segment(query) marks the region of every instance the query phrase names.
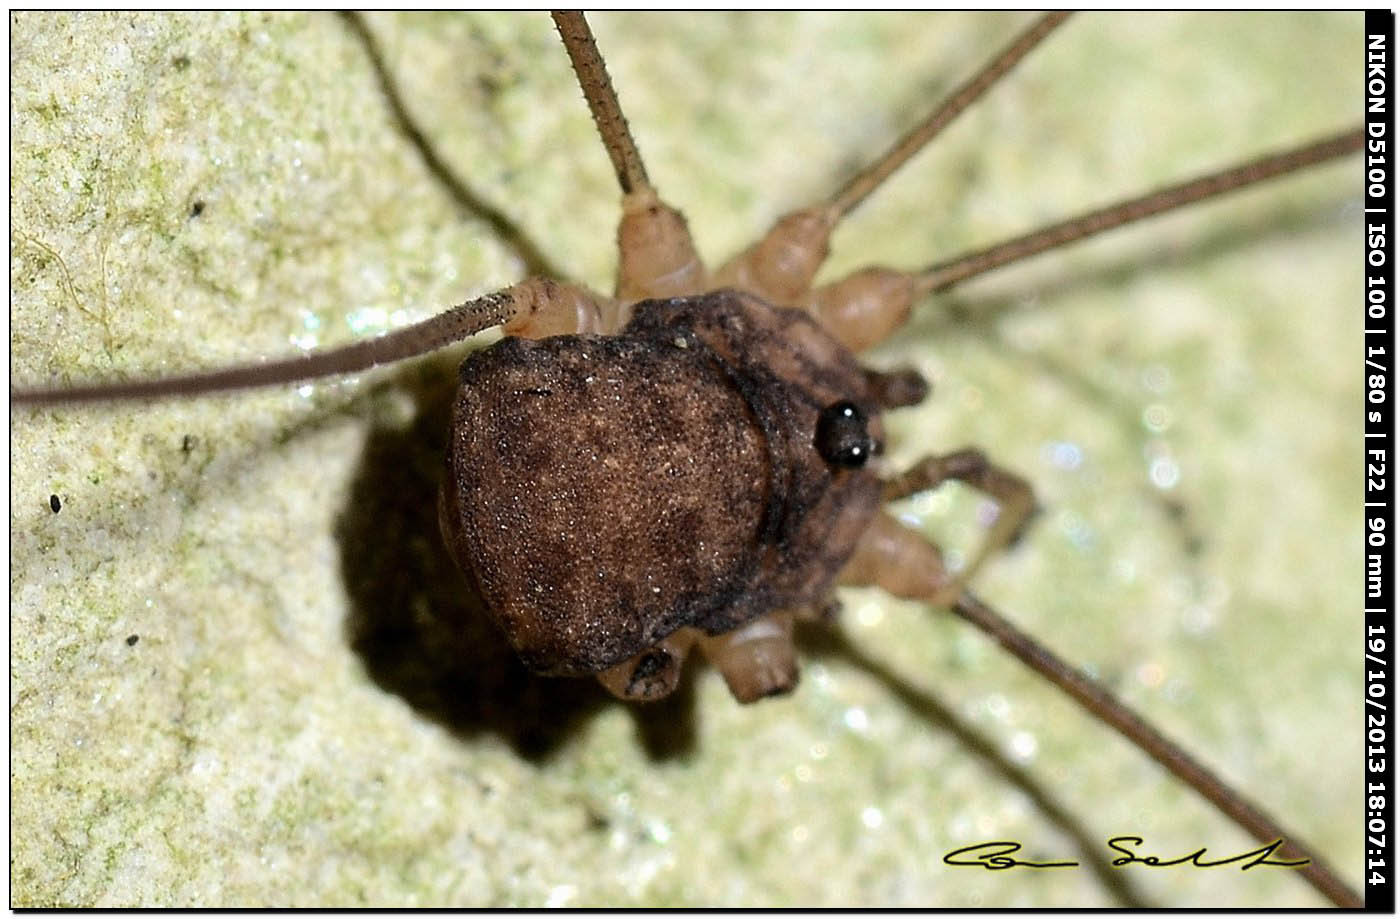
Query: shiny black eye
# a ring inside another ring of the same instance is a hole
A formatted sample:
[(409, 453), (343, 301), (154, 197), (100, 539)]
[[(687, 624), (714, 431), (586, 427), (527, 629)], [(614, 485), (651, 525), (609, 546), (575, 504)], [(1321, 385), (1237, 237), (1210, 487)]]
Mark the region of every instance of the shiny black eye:
[(818, 418), (814, 443), (819, 453), (828, 464), (852, 469), (863, 467), (877, 447), (867, 428), (867, 419), (856, 405), (848, 401), (842, 401), (829, 406), (822, 411)]

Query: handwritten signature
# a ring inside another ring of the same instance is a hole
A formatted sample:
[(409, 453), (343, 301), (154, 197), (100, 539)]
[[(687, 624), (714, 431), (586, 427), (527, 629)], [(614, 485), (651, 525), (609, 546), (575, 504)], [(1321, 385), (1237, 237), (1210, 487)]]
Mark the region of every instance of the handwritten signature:
[[(1308, 859), (1274, 861), (1269, 858), (1284, 844), (1281, 839), (1255, 849), (1224, 858), (1208, 861), (1206, 846), (1175, 858), (1166, 859), (1153, 855), (1141, 855), (1133, 850), (1144, 845), (1145, 839), (1135, 836), (1115, 836), (1106, 841), (1108, 848), (1122, 854), (1110, 863), (1117, 868), (1133, 863), (1156, 867), (1171, 867), (1185, 865), (1200, 868), (1212, 868), (1241, 862), (1240, 870), (1263, 866), (1296, 868), (1308, 864)], [(979, 867), (992, 871), (1005, 870), (1018, 867), (1043, 869), (1077, 867), (1077, 861), (1032, 861), (1012, 857), (1023, 848), (1020, 843), (1009, 841), (989, 841), (954, 850), (943, 856), (943, 863), (955, 866)]]

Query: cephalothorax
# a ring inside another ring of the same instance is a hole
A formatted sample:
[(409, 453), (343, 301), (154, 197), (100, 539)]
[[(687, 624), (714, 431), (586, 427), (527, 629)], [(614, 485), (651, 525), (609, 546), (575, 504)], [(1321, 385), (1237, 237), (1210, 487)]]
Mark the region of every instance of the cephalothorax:
[[(624, 192), (616, 292), (604, 297), (567, 283), (533, 278), (377, 340), (285, 361), (152, 382), (11, 394), (14, 403), (177, 395), (305, 379), (418, 355), (497, 325), (510, 337), (463, 364), (439, 509), (443, 534), (460, 567), (529, 667), (555, 675), (595, 674), (618, 697), (651, 701), (674, 690), (685, 654), (696, 647), (715, 664), (741, 702), (792, 688), (797, 674), (791, 635), (795, 618), (818, 615), (836, 583), (875, 585), (899, 596), (955, 606), (1027, 661), (1046, 666), (1024, 638), (994, 620), (963, 588), (988, 553), (1015, 538), (1034, 505), (1028, 485), (971, 448), (930, 457), (889, 478), (871, 459), (881, 452), (883, 411), (919, 402), (928, 388), (916, 373), (882, 374), (863, 369), (852, 355), (897, 331), (919, 297), (1007, 263), (1118, 225), (1356, 150), (1362, 137), (1356, 129), (1194, 179), (917, 272), (868, 267), (820, 288), (811, 284), (837, 222), (1059, 24), (1058, 14), (1038, 21), (889, 152), (830, 199), (786, 216), (763, 239), (713, 271), (702, 265), (682, 218), (650, 185), (582, 16), (556, 19)], [(1000, 512), (968, 564), (949, 572), (937, 548), (881, 510), (881, 503), (935, 487), (958, 479), (995, 497)], [(1111, 703), (1093, 684), (1059, 664), (1051, 679), (1098, 712)], [(1260, 838), (1282, 835), (1260, 814), (1242, 820)], [(1319, 865), (1325, 887), (1343, 902), (1350, 893)]]

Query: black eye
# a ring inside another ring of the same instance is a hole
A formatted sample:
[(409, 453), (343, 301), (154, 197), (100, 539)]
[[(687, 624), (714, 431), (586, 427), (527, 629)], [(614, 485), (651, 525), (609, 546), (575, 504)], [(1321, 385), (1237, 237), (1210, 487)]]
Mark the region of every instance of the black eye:
[(814, 443), (819, 453), (828, 464), (848, 468), (861, 468), (877, 448), (867, 429), (867, 419), (857, 406), (847, 400), (829, 406), (822, 411), (818, 419)]

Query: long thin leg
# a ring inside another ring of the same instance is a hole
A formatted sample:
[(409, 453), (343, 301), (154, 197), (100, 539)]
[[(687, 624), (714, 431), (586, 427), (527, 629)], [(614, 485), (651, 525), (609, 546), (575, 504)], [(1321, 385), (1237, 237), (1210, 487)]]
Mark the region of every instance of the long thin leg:
[(1112, 229), (1359, 151), (1364, 145), (1363, 128), (1357, 127), (1292, 149), (1266, 155), (1233, 167), (1207, 174), (1093, 211), (977, 251), (962, 254), (925, 270), (917, 275), (916, 290), (919, 294), (943, 291), (967, 279), (991, 270)]
[(590, 28), (582, 13), (577, 11), (555, 11), (551, 15), (556, 26), (624, 194), (631, 194), (651, 187), (642, 158), (633, 138)]
[(953, 605), (953, 612), (980, 629), (1032, 669), (1056, 685), (1089, 712), (1118, 732), (1173, 774), (1193, 788), (1258, 841), (1268, 844), (1280, 839), (1285, 842), (1270, 858), (1276, 861), (1308, 860), (1297, 869), (1314, 887), (1339, 907), (1357, 909), (1364, 905), (1360, 896), (1348, 887), (1323, 857), (1236, 789), (1232, 788), (1177, 744), (1158, 731), (1092, 679), (1072, 667), (974, 596), (965, 592)]
[(1015, 540), (1035, 510), (1034, 494), (1028, 482), (1020, 476), (990, 462), (982, 451), (968, 448), (940, 456), (927, 457), (905, 472), (886, 482), (884, 488), (884, 500), (892, 501), (936, 487), (947, 481), (960, 481), (983, 492), (996, 500), (999, 507), (998, 517), (967, 565), (962, 568), (946, 588), (957, 596), (991, 554), (1004, 548)]
[(1069, 16), (1068, 12), (1049, 13), (1036, 21), (966, 81), (917, 126), (844, 186), (831, 200), (785, 215), (764, 237), (734, 257), (714, 273), (716, 284), (741, 287), (778, 304), (795, 304), (808, 292), (813, 277), (829, 252), (829, 239), (837, 223), (995, 84)]
[(623, 192), (623, 216), (618, 230), (619, 264), (616, 294), (619, 299), (630, 302), (646, 298), (689, 295), (703, 292), (708, 277), (681, 213), (663, 202), (649, 180), (644, 165), (588, 23), (580, 11), (559, 11), (551, 13)]
[(955, 613), (984, 632), (1106, 724), (1110, 726), (1201, 795), (1260, 842), (1286, 841), (1273, 857), (1276, 861), (1308, 859), (1299, 871), (1317, 889), (1340, 907), (1359, 908), (1363, 900), (1343, 882), (1317, 851), (1285, 828), (1255, 803), (1227, 784), (1173, 741), (1161, 734), (1113, 695), (966, 591), (949, 594), (954, 582), (943, 568), (939, 550), (923, 537), (882, 512), (863, 537), (839, 579), (841, 584), (877, 586), (898, 597), (920, 600), (935, 606), (951, 605)]
[(882, 156), (853, 178), (831, 199), (827, 207), (838, 221), (862, 202), (912, 157), (925, 147), (962, 113), (1006, 75), (1053, 31), (1069, 18), (1070, 12), (1051, 12), (1036, 20), (975, 74), (963, 83), (920, 124), (904, 136)]
[(64, 389), (21, 390), (11, 391), (11, 405), (28, 405), (161, 398), (292, 383), (325, 376), (359, 372), (375, 366), (425, 354), (467, 338), (492, 326), (504, 325), (506, 333), (531, 337), (577, 331), (599, 331), (616, 308), (610, 301), (599, 299), (578, 286), (546, 280), (532, 279), (457, 306), (421, 322), (369, 340), (326, 351), (263, 363), (153, 380), (111, 384), (97, 384)]
[(812, 291), (805, 304), (827, 330), (850, 349), (861, 351), (885, 339), (907, 320), (917, 299), (928, 294), (944, 291), (972, 277), (1109, 230), (1356, 152), (1365, 143), (1361, 127), (1277, 152), (1104, 207), (979, 250), (964, 253), (918, 272), (908, 272), (882, 267), (867, 268)]

